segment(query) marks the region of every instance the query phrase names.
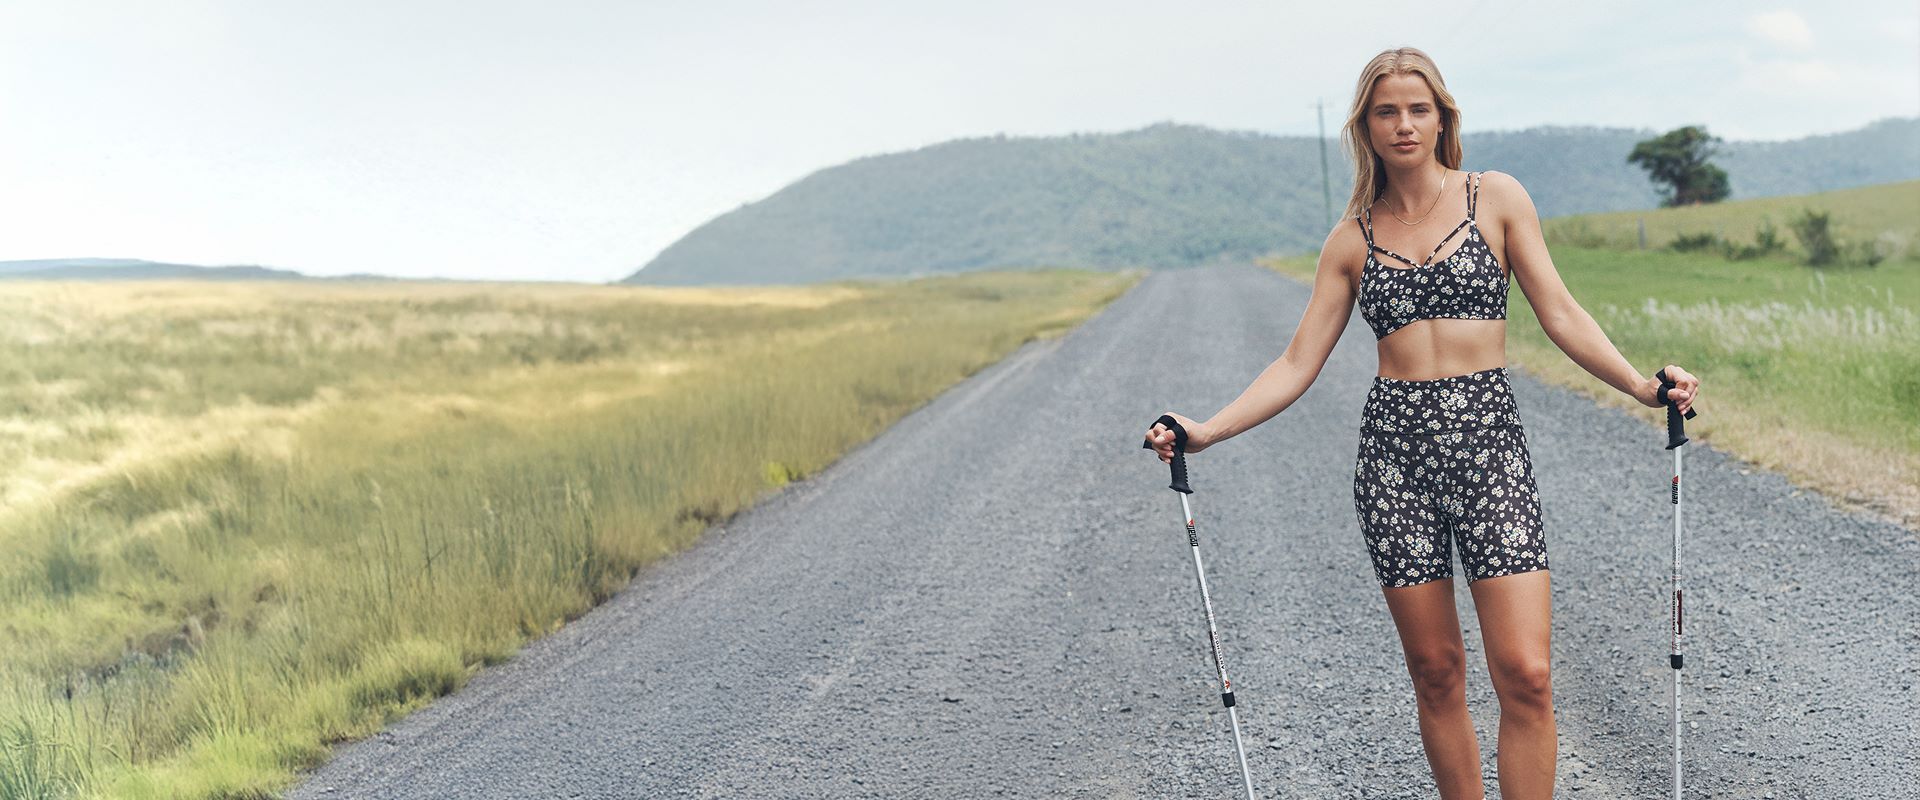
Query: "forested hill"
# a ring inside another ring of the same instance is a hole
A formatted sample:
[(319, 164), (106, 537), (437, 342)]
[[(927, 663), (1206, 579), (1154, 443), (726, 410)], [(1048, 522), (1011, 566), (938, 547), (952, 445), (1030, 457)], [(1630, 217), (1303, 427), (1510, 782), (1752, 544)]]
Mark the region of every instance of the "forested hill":
[[(1272, 136), (1165, 123), (1129, 132), (1048, 137), (986, 137), (951, 141), (906, 152), (868, 157), (818, 171), (761, 200), (712, 219), (679, 240), (624, 282), (650, 284), (806, 283), (852, 277), (898, 276), (1002, 267), (1069, 266), (1104, 268), (1180, 266), (1317, 248), (1328, 232), (1317, 142), (1311, 137)], [(1659, 199), (1642, 170), (1624, 161), (1635, 143), (1658, 133), (1652, 130), (1554, 127), (1467, 135), (1465, 169), (1499, 169), (1522, 180), (1543, 216), (1655, 207)], [(1801, 193), (1920, 178), (1920, 118), (1889, 118), (1850, 132), (1779, 142), (1727, 142), (1713, 161), (1729, 171), (1734, 199)], [(1335, 140), (1329, 142), (1334, 213), (1339, 213), (1351, 180)]]

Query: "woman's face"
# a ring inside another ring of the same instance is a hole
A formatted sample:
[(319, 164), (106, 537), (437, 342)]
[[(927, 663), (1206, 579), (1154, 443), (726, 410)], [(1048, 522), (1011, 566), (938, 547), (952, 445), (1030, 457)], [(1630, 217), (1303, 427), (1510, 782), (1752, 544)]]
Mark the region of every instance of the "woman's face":
[[(1371, 143), (1374, 150), (1386, 164), (1411, 168), (1433, 159), (1441, 129), (1441, 114), (1426, 81), (1417, 74), (1389, 74), (1375, 80), (1369, 108), (1366, 112)], [(1396, 146), (1405, 142), (1412, 142), (1412, 146)]]

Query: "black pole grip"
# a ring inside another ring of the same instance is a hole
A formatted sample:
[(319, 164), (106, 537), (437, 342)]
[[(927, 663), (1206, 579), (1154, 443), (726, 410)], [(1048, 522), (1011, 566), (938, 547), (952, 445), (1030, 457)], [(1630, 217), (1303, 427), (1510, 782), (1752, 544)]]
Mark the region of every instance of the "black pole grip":
[[(1190, 494), (1194, 491), (1189, 487), (1184, 454), (1184, 447), (1187, 441), (1187, 433), (1179, 423), (1170, 415), (1163, 415), (1155, 422), (1169, 428), (1175, 436), (1171, 466), (1172, 479), (1169, 488), (1182, 493)], [(1143, 440), (1143, 448), (1152, 449), (1152, 442)]]
[(1659, 403), (1667, 407), (1667, 427), (1669, 442), (1665, 449), (1671, 450), (1684, 444), (1689, 441), (1684, 431), (1684, 419), (1691, 419), (1698, 415), (1691, 407), (1685, 414), (1683, 418), (1676, 405), (1668, 396), (1669, 390), (1676, 387), (1676, 383), (1670, 381), (1663, 368), (1655, 376), (1659, 382), (1657, 397)]

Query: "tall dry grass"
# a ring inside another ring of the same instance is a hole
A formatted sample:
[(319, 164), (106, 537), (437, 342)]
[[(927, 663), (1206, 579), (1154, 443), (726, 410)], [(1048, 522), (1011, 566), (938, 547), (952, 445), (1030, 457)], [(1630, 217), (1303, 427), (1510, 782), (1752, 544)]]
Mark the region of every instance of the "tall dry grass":
[(325, 756), (328, 744), (368, 734), (606, 599), (642, 567), (786, 482), (810, 475), (950, 385), (1032, 338), (1063, 332), (1125, 290), (1139, 275), (1038, 270), (794, 289), (690, 290), (562, 286), (422, 284), (0, 284), (0, 476), (0, 797), (264, 797)]

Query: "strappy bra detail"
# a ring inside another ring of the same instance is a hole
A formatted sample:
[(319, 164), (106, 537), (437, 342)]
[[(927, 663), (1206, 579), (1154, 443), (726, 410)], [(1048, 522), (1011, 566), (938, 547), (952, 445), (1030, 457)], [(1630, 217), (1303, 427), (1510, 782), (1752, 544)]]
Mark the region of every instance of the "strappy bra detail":
[[(1475, 213), (1480, 173), (1469, 173), (1466, 217), (1430, 252), (1426, 263), (1418, 264), (1373, 242), (1370, 209), (1357, 218), (1370, 249), (1361, 274), (1358, 303), (1361, 312), (1379, 340), (1414, 321), (1439, 318), (1505, 319), (1509, 279), (1477, 228)], [(1454, 252), (1437, 263), (1430, 260), (1464, 229), (1466, 236)], [(1389, 267), (1375, 258), (1376, 250), (1410, 265), (1404, 268)]]

